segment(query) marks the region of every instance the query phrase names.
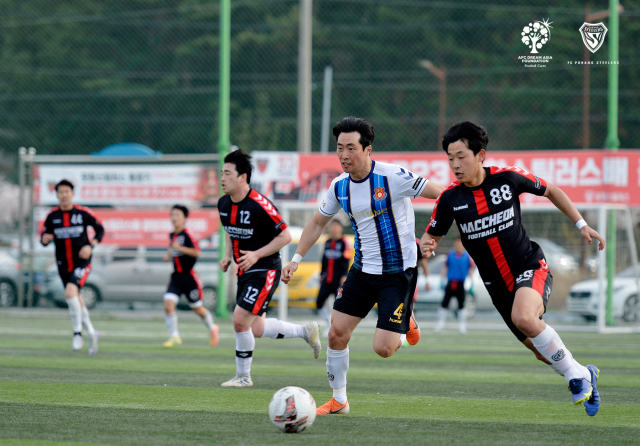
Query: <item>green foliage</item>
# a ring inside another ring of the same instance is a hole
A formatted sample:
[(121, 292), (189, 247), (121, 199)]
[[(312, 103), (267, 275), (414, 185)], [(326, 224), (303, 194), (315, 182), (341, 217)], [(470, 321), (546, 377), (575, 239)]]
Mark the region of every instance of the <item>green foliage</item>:
[[(518, 1), (501, 3), (319, 0), (314, 2), (313, 43), (313, 150), (319, 144), (323, 68), (330, 63), (334, 69), (332, 121), (351, 114), (366, 117), (376, 126), (376, 150), (438, 150), (439, 80), (418, 64), (425, 59), (447, 70), (447, 125), (462, 119), (476, 120), (489, 128), (492, 149), (561, 149), (582, 147), (583, 67), (566, 63), (583, 59), (584, 48), (578, 29), (584, 20), (584, 2), (570, 0), (555, 8), (547, 2)], [(90, 0), (32, 1), (1, 0), (0, 9), (0, 150), (13, 151), (19, 146), (35, 146), (41, 154), (90, 153), (117, 142), (139, 142), (165, 153), (193, 153), (217, 150), (219, 3), (200, 0)], [(245, 1), (232, 1), (231, 86), (231, 142), (251, 150), (296, 150), (298, 27), (298, 0)], [(635, 51), (640, 35), (640, 11), (627, 4), (620, 18), (620, 136), (622, 147), (635, 147), (640, 138), (639, 68)], [(602, 147), (606, 134), (607, 66), (591, 66), (591, 147)], [(554, 57), (546, 68), (525, 68), (517, 58), (529, 54), (520, 37), (524, 24), (548, 18), (552, 21), (551, 38), (539, 53)], [(607, 60), (609, 34), (605, 43), (591, 58), (596, 61)]]

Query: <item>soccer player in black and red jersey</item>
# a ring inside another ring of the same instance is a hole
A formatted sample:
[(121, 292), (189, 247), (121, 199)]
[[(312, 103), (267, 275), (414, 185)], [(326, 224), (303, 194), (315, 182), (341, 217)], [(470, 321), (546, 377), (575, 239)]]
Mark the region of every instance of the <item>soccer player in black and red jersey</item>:
[[(104, 235), (104, 229), (101, 222), (88, 208), (73, 204), (74, 191), (73, 184), (64, 178), (56, 186), (57, 197), (60, 204), (52, 210), (46, 218), (41, 236), (41, 243), (45, 246), (54, 241), (59, 274), (65, 287), (65, 298), (68, 305), (73, 327), (72, 350), (80, 350), (83, 345), (83, 340), (81, 335), (82, 325), (85, 326), (90, 344), (89, 355), (95, 355), (98, 350), (98, 332), (94, 329), (88, 311), (80, 294), (80, 290), (84, 285), (91, 270), (91, 258), (93, 249), (102, 239)], [(91, 243), (86, 230), (88, 226), (92, 226), (96, 233)]]
[(337, 296), (339, 289), (346, 279), (349, 268), (349, 263), (351, 256), (351, 251), (348, 242), (343, 236), (343, 225), (339, 220), (335, 219), (330, 222), (329, 231), (330, 237), (326, 240), (322, 259), (321, 282), (316, 302), (316, 307), (318, 312), (330, 326), (330, 312), (324, 309), (325, 302), (330, 295)]
[(574, 404), (579, 405), (584, 403), (587, 414), (593, 416), (599, 411), (600, 399), (596, 386), (599, 371), (593, 364), (586, 367), (576, 361), (555, 330), (542, 320), (552, 288), (552, 277), (541, 248), (529, 239), (521, 223), (519, 194), (528, 193), (546, 197), (576, 224), (582, 236), (591, 244), (593, 239), (599, 240), (599, 250), (605, 249), (605, 241), (596, 231), (588, 226), (575, 206), (564, 192), (556, 186), (518, 167), (483, 167), (489, 137), (483, 126), (466, 121), (455, 124), (443, 135), (442, 148), (448, 155), (450, 166), (456, 179), (438, 198), (429, 224), (421, 241), (422, 252), (427, 258), (434, 252), (439, 241), (455, 220), (464, 246), (474, 261), (496, 308), (514, 335), (542, 361), (550, 365), (555, 372), (565, 377), (571, 391)]
[(280, 280), (281, 266), (279, 250), (292, 240), (288, 227), (273, 204), (250, 186), (252, 168), (249, 156), (240, 150), (236, 150), (225, 157), (221, 175), (221, 186), (226, 195), (220, 198), (218, 205), (221, 222), (226, 232), (226, 254), (220, 265), (223, 271), (227, 271), (233, 259), (238, 266), (238, 281), (236, 303), (233, 318), (234, 329), (236, 337), (236, 376), (227, 382), (222, 383), (222, 387), (248, 387), (253, 385), (250, 375), (252, 356), (255, 345), (255, 338), (268, 337), (276, 339), (297, 337), (305, 339), (312, 346), (315, 359), (319, 357), (321, 349), (318, 324), (314, 322), (305, 325), (293, 324), (273, 318), (266, 318), (266, 310)]
[(219, 342), (219, 327), (214, 323), (212, 315), (207, 308), (203, 306), (202, 294), (203, 296), (202, 283), (193, 268), (201, 252), (197, 239), (184, 227), (190, 211), (184, 206), (175, 204), (171, 210), (171, 221), (175, 229), (169, 236), (170, 246), (163, 260), (167, 262), (173, 259), (174, 268), (167, 291), (164, 296), (165, 320), (171, 337), (163, 343), (163, 347), (170, 348), (183, 343), (179, 334), (176, 307), (183, 293), (186, 297), (192, 310), (201, 317), (210, 334), (210, 345), (214, 348)]

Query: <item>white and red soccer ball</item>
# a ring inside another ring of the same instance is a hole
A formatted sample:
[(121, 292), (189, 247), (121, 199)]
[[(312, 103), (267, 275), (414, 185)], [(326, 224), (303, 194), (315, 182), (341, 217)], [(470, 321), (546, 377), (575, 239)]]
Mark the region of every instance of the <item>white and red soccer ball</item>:
[(276, 427), (286, 433), (299, 433), (311, 426), (315, 419), (316, 415), (316, 404), (314, 399), (308, 391), (299, 387), (291, 386), (287, 386), (277, 391), (272, 398), (269, 407), (269, 415), (271, 420)]

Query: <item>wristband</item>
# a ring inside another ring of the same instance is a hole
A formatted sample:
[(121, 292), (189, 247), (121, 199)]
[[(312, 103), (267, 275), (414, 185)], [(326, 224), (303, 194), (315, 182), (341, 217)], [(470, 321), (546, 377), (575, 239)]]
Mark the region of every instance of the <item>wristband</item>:
[(293, 257), (291, 261), (292, 262), (294, 262), (298, 264), (300, 263), (303, 257), (300, 254), (296, 253)]
[(581, 227), (587, 226), (587, 224), (585, 220), (584, 219), (580, 219), (580, 220), (576, 222), (576, 226), (579, 230), (583, 228)]

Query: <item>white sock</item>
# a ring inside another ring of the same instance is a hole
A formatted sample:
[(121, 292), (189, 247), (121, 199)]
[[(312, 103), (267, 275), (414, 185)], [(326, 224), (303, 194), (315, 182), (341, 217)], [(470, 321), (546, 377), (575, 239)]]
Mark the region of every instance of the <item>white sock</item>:
[(77, 296), (76, 296), (71, 298), (67, 298), (66, 301), (68, 305), (69, 311), (71, 318), (74, 333), (81, 333), (82, 327), (82, 309), (79, 300)]
[(178, 320), (177, 315), (178, 314), (174, 313), (173, 314), (167, 315), (165, 317), (166, 324), (170, 335), (172, 337), (179, 337), (178, 324)]
[(584, 366), (583, 366), (574, 359), (574, 363), (577, 368), (582, 371), (583, 375), (583, 378), (587, 379), (587, 381), (591, 382), (591, 374), (588, 368)]
[(342, 404), (347, 402), (346, 386), (347, 382), (347, 372), (349, 368), (349, 350), (348, 346), (343, 350), (334, 350), (330, 348), (327, 348), (327, 372), (331, 387), (334, 391), (334, 398)]
[(290, 323), (273, 318), (265, 318), (265, 325), (263, 333), (261, 337), (264, 338), (268, 337), (273, 339), (286, 338), (302, 338), (304, 333), (302, 325)]
[(442, 307), (438, 307), (438, 325), (444, 327), (448, 313), (448, 310)]
[(90, 318), (88, 309), (84, 305), (81, 310), (82, 318), (82, 323), (90, 336), (93, 336), (95, 330), (93, 326)]
[(214, 321), (211, 313), (207, 310), (206, 315), (202, 318), (203, 322), (210, 332), (214, 329)]
[(580, 368), (585, 368), (574, 360), (571, 353), (566, 347), (555, 330), (547, 324), (545, 328), (536, 338), (530, 338), (539, 353), (552, 363), (552, 368), (556, 373), (564, 375), (565, 379), (568, 383), (573, 379), (584, 378), (584, 373)]
[(236, 340), (236, 363), (237, 375), (249, 375), (251, 368), (253, 350), (255, 349), (255, 338), (251, 329), (245, 332), (235, 332)]
[(400, 346), (402, 346), (406, 340), (406, 334), (400, 334)]
[(330, 325), (331, 321), (331, 310), (329, 310), (324, 307), (322, 307), (319, 311), (319, 313), (323, 319), (327, 322), (328, 325)]
[(462, 309), (458, 310), (459, 325), (459, 329), (461, 333), (466, 331), (466, 309)]

